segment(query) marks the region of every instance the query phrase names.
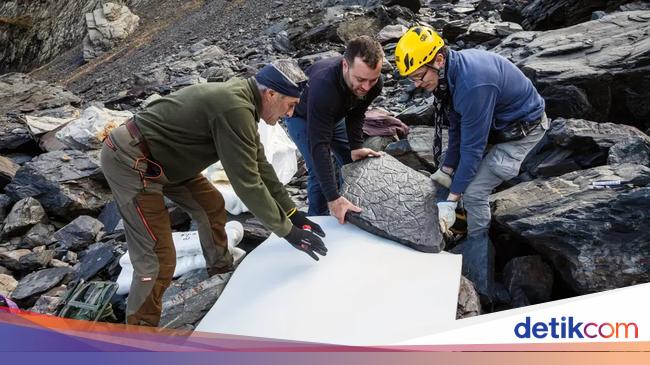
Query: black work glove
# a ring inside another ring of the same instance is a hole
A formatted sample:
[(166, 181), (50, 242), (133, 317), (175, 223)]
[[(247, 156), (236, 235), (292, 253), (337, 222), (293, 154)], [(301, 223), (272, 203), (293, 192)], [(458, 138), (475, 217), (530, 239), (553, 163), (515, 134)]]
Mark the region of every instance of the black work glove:
[(294, 210), (288, 214), (289, 219), (291, 220), (292, 224), (298, 228), (305, 229), (305, 226), (309, 226), (312, 232), (322, 237), (327, 236), (320, 226), (311, 220), (307, 218), (306, 214), (302, 211)]
[(315, 252), (322, 256), (326, 256), (327, 249), (321, 239), (310, 231), (301, 229), (294, 226), (292, 226), (290, 233), (284, 237), (292, 245), (297, 249), (305, 252), (315, 260), (318, 261), (319, 259)]

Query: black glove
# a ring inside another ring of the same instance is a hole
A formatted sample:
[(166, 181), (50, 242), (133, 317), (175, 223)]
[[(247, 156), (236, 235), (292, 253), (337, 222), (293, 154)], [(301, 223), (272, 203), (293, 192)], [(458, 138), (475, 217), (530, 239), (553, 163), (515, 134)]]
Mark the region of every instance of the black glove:
[(304, 226), (309, 226), (312, 232), (322, 237), (326, 236), (324, 232), (320, 226), (311, 220), (307, 218), (306, 214), (301, 211), (296, 210), (293, 212), (291, 212), (287, 215), (295, 227), (303, 229), (306, 227)]
[(297, 249), (305, 252), (315, 260), (318, 261), (319, 259), (315, 252), (324, 257), (327, 253), (327, 249), (321, 239), (310, 231), (301, 229), (294, 226), (292, 226), (290, 233), (284, 237), (289, 242)]

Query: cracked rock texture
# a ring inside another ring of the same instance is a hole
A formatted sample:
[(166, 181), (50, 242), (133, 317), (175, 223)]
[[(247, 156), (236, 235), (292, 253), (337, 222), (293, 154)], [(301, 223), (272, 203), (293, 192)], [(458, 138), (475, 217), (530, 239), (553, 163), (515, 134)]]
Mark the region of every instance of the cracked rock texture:
[(435, 253), (444, 249), (444, 241), (438, 225), (438, 214), (435, 202), (435, 188), (429, 178), (404, 165), (391, 156), (385, 155), (378, 158), (370, 158), (342, 167), (343, 180), (342, 195), (364, 210), (359, 214), (349, 215), (349, 221), (367, 231), (396, 241), (419, 251)]

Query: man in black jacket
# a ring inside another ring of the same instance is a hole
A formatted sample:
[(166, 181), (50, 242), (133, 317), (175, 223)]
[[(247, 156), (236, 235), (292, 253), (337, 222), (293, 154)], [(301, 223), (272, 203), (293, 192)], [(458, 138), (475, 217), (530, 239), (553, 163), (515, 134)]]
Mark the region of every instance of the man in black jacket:
[(338, 168), (344, 164), (369, 157), (376, 157), (380, 154), (368, 148), (363, 148), (363, 125), (364, 115), (369, 105), (381, 92), (383, 84), (381, 73), (384, 56), (381, 44), (366, 35), (350, 40), (343, 57), (336, 57), (320, 60), (307, 69), (306, 73), (309, 77), (308, 87), (303, 93), (292, 117), (285, 120), (290, 135), (305, 159), (308, 175), (308, 192), (309, 208), (308, 215), (327, 215), (328, 211), (343, 224), (347, 210), (360, 213), (361, 209), (339, 195), (338, 186), (330, 157), (333, 152)]

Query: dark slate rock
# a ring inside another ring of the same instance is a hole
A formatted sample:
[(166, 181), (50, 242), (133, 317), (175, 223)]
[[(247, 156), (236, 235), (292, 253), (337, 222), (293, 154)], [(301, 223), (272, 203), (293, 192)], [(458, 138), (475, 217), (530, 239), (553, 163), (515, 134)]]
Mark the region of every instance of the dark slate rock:
[(4, 188), (14, 177), (19, 167), (15, 162), (8, 158), (0, 155), (0, 188)]
[[(386, 147), (385, 152), (394, 157), (402, 163), (416, 170), (434, 172), (437, 168), (437, 163), (434, 159), (433, 152), (433, 147), (435, 131), (434, 127), (422, 126), (411, 127), (407, 138), (390, 144)], [(448, 135), (446, 130), (443, 130), (442, 150), (446, 149)]]
[[(602, 166), (570, 173), (554, 178), (527, 182), (490, 196), (494, 208), (493, 223), (501, 228), (515, 233), (537, 252), (559, 272), (564, 282), (577, 293), (582, 294), (627, 286), (650, 281), (650, 261), (646, 258), (650, 248), (650, 232), (647, 228), (650, 224), (650, 168), (632, 164)], [(618, 179), (630, 183), (612, 188), (597, 188), (592, 186), (592, 181)]]
[(615, 10), (618, 6), (634, 1), (632, 0), (539, 0), (532, 1), (521, 10), (522, 24), (526, 30), (544, 30), (562, 28), (572, 25), (588, 21), (593, 19), (592, 13), (601, 10)]
[(196, 325), (212, 307), (222, 292), (230, 278), (231, 273), (216, 275), (188, 289), (186, 289), (162, 302), (163, 310), (159, 326), (166, 328), (178, 328), (193, 329)]
[(60, 286), (53, 288), (49, 290), (38, 298), (33, 306), (28, 310), (32, 312), (44, 314), (55, 315), (59, 305), (62, 301), (64, 297), (67, 292), (67, 285), (60, 285)]
[(396, 138), (391, 136), (373, 136), (371, 137), (367, 137), (364, 141), (363, 147), (372, 149), (375, 151), (384, 151), (389, 144), (396, 142)]
[(5, 194), (0, 194), (0, 222), (5, 220), (7, 214), (10, 210), (12, 202), (11, 198)]
[(29, 229), (30, 230), (24, 235), (20, 244), (19, 243), (19, 248), (24, 248), (31, 249), (35, 247), (42, 246), (47, 246), (57, 241), (53, 236), (56, 229), (53, 225), (46, 224), (42, 223), (38, 223)]
[(436, 189), (430, 179), (401, 163), (391, 156), (384, 155), (377, 158), (370, 158), (344, 166), (342, 172), (344, 182), (341, 191), (344, 196), (354, 204), (363, 209), (362, 213), (349, 215), (348, 220), (363, 229), (380, 236), (388, 238), (417, 250), (425, 252), (440, 252), (444, 247), (444, 240), (439, 228), (437, 209), (434, 198)]
[(32, 252), (27, 249), (18, 249), (0, 253), (0, 265), (1, 265), (13, 271), (20, 271), (20, 259), (24, 256), (28, 255)]
[(608, 149), (617, 143), (622, 141), (628, 137), (635, 136), (642, 138), (650, 143), (650, 138), (635, 127), (611, 123), (597, 123), (585, 120), (559, 118), (554, 120), (548, 133), (550, 140), (558, 146), (580, 150), (584, 150), (596, 148)]
[(63, 281), (72, 270), (71, 268), (50, 268), (31, 273), (24, 277), (13, 292), (11, 298), (17, 301), (26, 301), (31, 297), (53, 288)]
[(54, 251), (50, 250), (44, 250), (40, 252), (33, 252), (21, 257), (19, 261), (19, 271), (26, 272), (30, 272), (35, 271), (39, 269), (47, 267), (50, 262), (54, 256)]
[[(610, 149), (632, 137), (637, 138), (650, 145), (650, 138), (635, 127), (610, 123), (598, 123), (586, 120), (558, 118), (552, 121), (549, 129), (545, 137), (525, 160), (522, 166), (522, 173), (528, 173), (534, 177), (546, 177), (557, 176), (574, 171), (606, 164)], [(628, 156), (629, 160), (619, 160), (629, 162), (643, 162), (642, 148), (628, 151), (621, 144), (621, 149), (626, 151), (619, 154)], [(617, 161), (615, 157), (613, 161)]]
[(523, 30), (520, 25), (515, 23), (501, 22), (497, 23), (484, 20), (479, 20), (470, 24), (467, 28), (466, 32), (457, 38), (463, 42), (475, 44), (483, 44), (487, 42), (499, 42), (501, 38), (504, 38), (516, 32)]
[[(548, 116), (553, 118), (560, 116), (587, 119), (599, 122), (612, 121), (634, 125), (644, 130), (650, 126), (650, 109), (647, 102), (650, 98), (650, 73), (646, 72), (650, 51), (650, 43), (646, 42), (650, 18), (650, 11), (630, 11), (610, 14), (600, 19), (561, 29), (544, 32), (518, 32), (505, 39), (494, 51), (512, 60), (533, 82), (541, 93), (546, 96)], [(582, 107), (575, 108), (577, 100)], [(556, 92), (547, 89), (554, 86)]]
[(83, 249), (90, 244), (95, 242), (97, 236), (103, 227), (102, 223), (96, 219), (89, 216), (79, 216), (70, 223), (56, 232), (55, 232), (54, 237), (58, 242), (58, 246), (59, 246), (68, 250), (78, 251)]
[(183, 275), (178, 279), (173, 281), (170, 286), (165, 292), (162, 299), (163, 302), (170, 300), (177, 295), (184, 291), (192, 288), (204, 281), (209, 279), (209, 275), (205, 269), (197, 269), (189, 272)]
[(456, 319), (467, 318), (480, 315), (482, 310), (479, 296), (471, 281), (461, 275), (461, 279), (459, 291), (457, 308)]
[(314, 63), (322, 59), (328, 58), (337, 57), (341, 56), (342, 54), (338, 52), (329, 50), (321, 53), (313, 54), (304, 56), (297, 59), (298, 64), (302, 69), (306, 69)]
[(18, 152), (14, 153), (10, 153), (5, 156), (10, 159), (15, 163), (19, 165), (22, 165), (27, 162), (31, 161), (34, 157), (33, 155), (25, 153)]
[(452, 249), (452, 253), (462, 254), (462, 274), (473, 283), (478, 293), (484, 297), (484, 301), (488, 303), (494, 301), (495, 291), (494, 274), (495, 270), (494, 265), (495, 256), (494, 251), (494, 247), (487, 234), (479, 236), (468, 237), (458, 245)]
[(432, 125), (432, 119), (434, 111), (432, 106), (433, 104), (433, 97), (430, 97), (422, 102), (421, 104), (410, 107), (405, 110), (395, 117), (400, 120), (407, 125), (411, 126), (418, 125)]
[(24, 233), (37, 223), (46, 222), (47, 218), (45, 211), (37, 199), (29, 198), (24, 198), (26, 199), (19, 200), (12, 208), (6, 219), (3, 230), (3, 234), (5, 237), (17, 235)]
[(541, 256), (524, 256), (514, 258), (507, 263), (504, 268), (504, 283), (511, 293), (516, 292), (516, 288), (520, 288), (524, 292), (527, 299), (533, 304), (546, 302), (551, 300), (551, 294), (553, 286), (553, 272), (551, 267), (542, 260)]
[(546, 114), (552, 116), (577, 117), (585, 117), (595, 115), (596, 109), (590, 103), (589, 98), (584, 90), (574, 85), (551, 85), (543, 89), (541, 95), (546, 102)]
[(97, 153), (93, 152), (85, 153), (73, 150), (46, 152), (20, 168), (11, 184), (7, 185), (5, 191), (12, 199), (17, 200), (28, 197), (33, 197), (39, 200), (48, 214), (68, 219), (73, 219), (79, 215), (98, 213), (103, 206), (110, 200), (111, 195), (110, 190), (103, 181), (103, 176), (99, 167)]
[(37, 81), (25, 74), (19, 73), (8, 73), (0, 76), (0, 116), (8, 112), (16, 112), (25, 113), (37, 110), (49, 109), (71, 104), (78, 104), (81, 100), (73, 94), (59, 87), (43, 81)]
[(104, 227), (104, 231), (108, 234), (113, 233), (118, 224), (122, 218), (121, 217), (119, 210), (115, 201), (111, 200), (108, 204), (106, 204), (97, 219), (102, 223)]
[(0, 114), (0, 151), (11, 150), (17, 149), (34, 142), (33, 138), (29, 131), (28, 127), (14, 118), (3, 116), (5, 115)]
[(273, 46), (278, 52), (287, 54), (296, 51), (290, 40), (287, 31), (281, 31), (273, 38), (272, 43)]
[(75, 272), (75, 280), (82, 279), (87, 281), (93, 277), (112, 263), (112, 261), (116, 259), (114, 252), (115, 246), (110, 242), (102, 242), (91, 245), (79, 262), (74, 268)]
[(639, 136), (631, 136), (617, 143), (610, 148), (607, 163), (611, 164), (633, 163), (650, 167), (650, 138), (646, 138)]

